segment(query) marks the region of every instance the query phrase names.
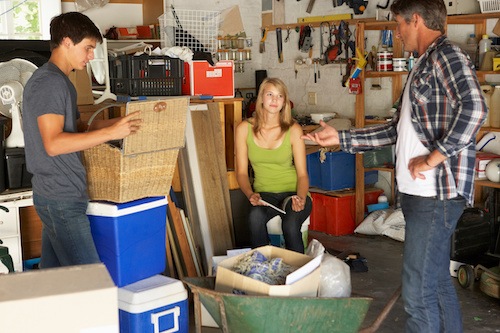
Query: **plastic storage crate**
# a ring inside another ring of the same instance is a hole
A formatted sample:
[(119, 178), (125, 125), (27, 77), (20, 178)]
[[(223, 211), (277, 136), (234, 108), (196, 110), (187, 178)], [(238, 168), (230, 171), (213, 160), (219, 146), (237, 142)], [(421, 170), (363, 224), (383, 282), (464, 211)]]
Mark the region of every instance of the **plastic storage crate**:
[[(307, 155), (307, 167), (310, 186), (319, 188), (327, 191), (331, 191), (354, 188), (355, 186), (355, 154), (351, 154), (343, 151), (325, 153), (325, 159), (322, 163), (320, 153), (319, 151)], [(365, 172), (365, 184), (375, 184), (378, 180), (378, 171), (374, 170)]]
[[(355, 191), (348, 191), (321, 193), (312, 192), (313, 206), (310, 218), (309, 230), (313, 230), (323, 232), (332, 235), (337, 236), (349, 234), (353, 234), (355, 229), (356, 202)], [(383, 190), (374, 188), (365, 191), (364, 198), (366, 211), (368, 205), (377, 203), (379, 197), (383, 192)]]
[(129, 55), (122, 55), (114, 58), (110, 58), (109, 63), (110, 81), (111, 91), (115, 94), (119, 95), (140, 96), (177, 96), (182, 95), (182, 81), (184, 78), (184, 65), (182, 60), (162, 55), (150, 55), (144, 54), (139, 56)]
[(487, 13), (500, 12), (500, 0), (478, 0), (480, 5), (481, 13)]

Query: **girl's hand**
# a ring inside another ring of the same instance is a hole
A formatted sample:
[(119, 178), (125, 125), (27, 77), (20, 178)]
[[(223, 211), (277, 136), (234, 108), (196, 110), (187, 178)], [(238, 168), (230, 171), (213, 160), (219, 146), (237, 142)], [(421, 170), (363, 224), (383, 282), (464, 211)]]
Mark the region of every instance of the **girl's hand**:
[(261, 198), (260, 194), (255, 192), (251, 194), (249, 198), (248, 198), (250, 202), (253, 206), (264, 205), (261, 201), (260, 203)]
[(295, 196), (292, 196), (292, 210), (298, 212), (303, 210), (305, 206), (306, 200), (305, 198), (302, 198), (297, 195), (293, 195)]

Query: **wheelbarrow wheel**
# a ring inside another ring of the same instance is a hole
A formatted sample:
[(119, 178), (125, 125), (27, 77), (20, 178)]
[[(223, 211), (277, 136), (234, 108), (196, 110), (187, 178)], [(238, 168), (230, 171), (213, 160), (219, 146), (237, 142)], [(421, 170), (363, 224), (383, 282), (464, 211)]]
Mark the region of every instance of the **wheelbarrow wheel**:
[(466, 288), (470, 287), (474, 280), (475, 280), (475, 276), (473, 268), (469, 265), (462, 265), (458, 268), (457, 277), (458, 281), (461, 287)]

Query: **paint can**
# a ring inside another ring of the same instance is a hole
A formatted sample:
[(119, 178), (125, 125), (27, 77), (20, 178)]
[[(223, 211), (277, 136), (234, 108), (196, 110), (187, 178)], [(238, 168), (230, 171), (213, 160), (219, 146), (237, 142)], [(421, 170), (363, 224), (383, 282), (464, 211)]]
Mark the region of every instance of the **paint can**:
[(406, 58), (393, 58), (393, 70), (399, 72), (406, 71)]
[(377, 71), (392, 71), (393, 69), (393, 52), (384, 51), (382, 52), (378, 52), (377, 55)]

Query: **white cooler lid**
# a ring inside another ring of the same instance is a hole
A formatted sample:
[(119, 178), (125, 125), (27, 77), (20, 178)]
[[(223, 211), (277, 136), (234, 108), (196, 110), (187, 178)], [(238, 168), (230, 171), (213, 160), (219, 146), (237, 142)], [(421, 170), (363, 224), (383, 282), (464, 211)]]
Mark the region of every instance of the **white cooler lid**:
[(129, 215), (135, 213), (167, 205), (168, 201), (166, 197), (163, 196), (159, 197), (152, 197), (144, 198), (129, 202), (123, 203), (116, 203), (97, 201), (90, 201), (87, 210), (87, 215), (97, 216), (114, 217)]
[(124, 304), (125, 303), (139, 305), (137, 304), (151, 303), (152, 301), (169, 298), (173, 296), (181, 296), (181, 300), (187, 298), (187, 292), (182, 282), (176, 279), (161, 275), (155, 275), (149, 278), (141, 280), (118, 289), (118, 295), (119, 303)]

